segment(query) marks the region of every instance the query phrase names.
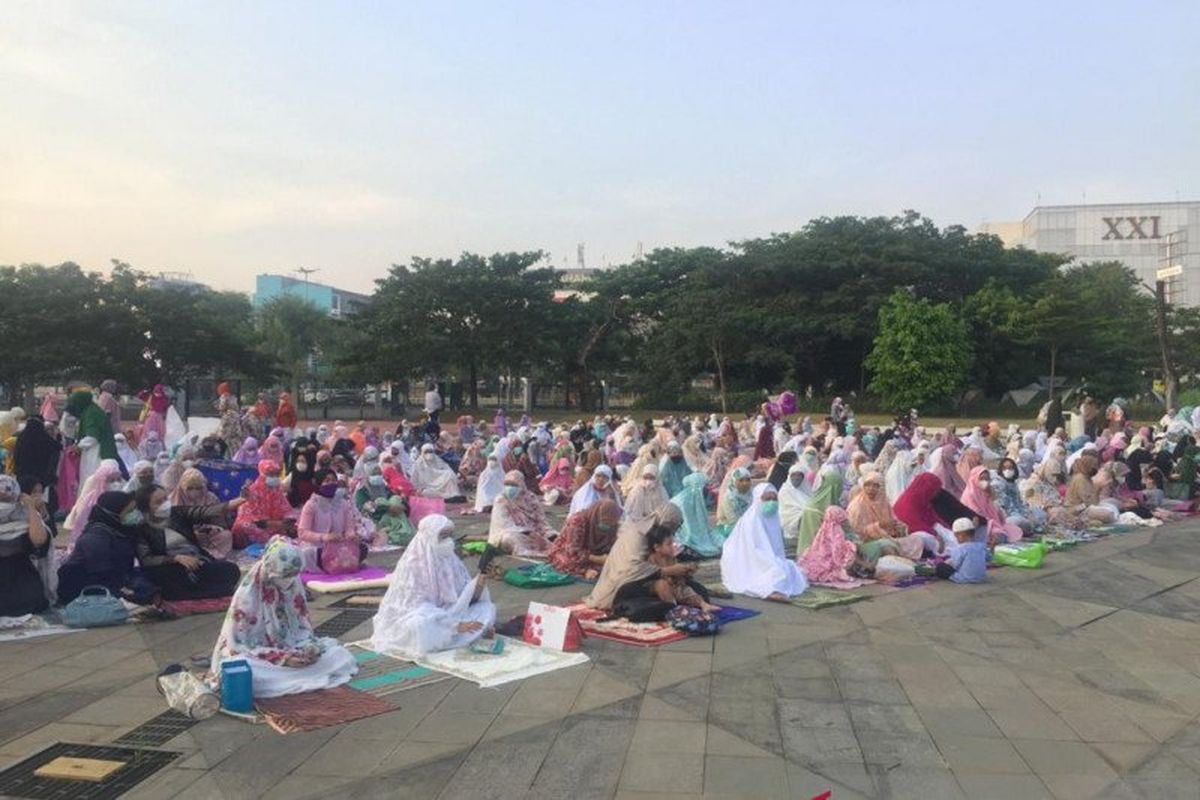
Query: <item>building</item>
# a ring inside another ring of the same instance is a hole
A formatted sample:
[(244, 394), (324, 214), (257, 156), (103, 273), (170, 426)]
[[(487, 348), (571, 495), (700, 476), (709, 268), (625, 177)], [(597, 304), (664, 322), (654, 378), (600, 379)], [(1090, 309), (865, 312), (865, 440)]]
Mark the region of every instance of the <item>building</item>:
[(577, 267), (555, 269), (556, 274), (560, 277), (562, 288), (554, 292), (554, 299), (558, 301), (577, 296), (587, 299), (588, 295), (580, 290), (580, 286), (600, 272), (599, 268)]
[(195, 280), (191, 273), (179, 271), (161, 271), (157, 276), (149, 280), (149, 286), (156, 289), (169, 289), (193, 291), (207, 290), (208, 286)]
[(278, 297), (289, 295), (303, 299), (335, 317), (339, 317), (355, 313), (370, 300), (368, 296), (340, 289), (323, 284), (282, 275), (260, 274), (256, 276), (256, 288), (253, 298), (253, 304), (257, 308)]
[(1134, 270), (1140, 279), (1152, 287), (1159, 278), (1167, 282), (1167, 301), (1183, 305), (1200, 305), (1200, 202), (1151, 203), (1043, 206), (1035, 207), (1020, 224), (1019, 236), (1011, 223), (991, 223), (981, 226), (980, 232), (997, 234), (1008, 246), (1024, 246), (1035, 251), (1065, 254), (1078, 262), (1121, 261)]

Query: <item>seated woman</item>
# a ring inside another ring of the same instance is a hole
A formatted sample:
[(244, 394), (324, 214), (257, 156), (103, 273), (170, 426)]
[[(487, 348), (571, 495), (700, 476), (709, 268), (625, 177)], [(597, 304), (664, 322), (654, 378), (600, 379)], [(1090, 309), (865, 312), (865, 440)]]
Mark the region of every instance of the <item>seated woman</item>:
[(131, 475), (129, 481), (125, 483), (123, 490), (128, 493), (135, 494), (142, 488), (155, 484), (155, 468), (152, 462), (144, 460), (140, 460), (135, 463), (130, 471)]
[(553, 542), (547, 555), (550, 564), (559, 571), (592, 580), (596, 578), (608, 555), (615, 540), (621, 517), (621, 508), (611, 500), (601, 500), (585, 510), (569, 516), (562, 530)]
[(465, 500), (460, 489), (454, 472), (437, 454), (433, 444), (426, 444), (421, 447), (421, 454), (412, 467), (412, 483), (417, 493), (424, 497), (440, 497), (450, 502), (461, 502)]
[(101, 495), (106, 492), (123, 490), (125, 482), (121, 475), (120, 467), (117, 461), (106, 458), (85, 482), (77, 497), (74, 505), (68, 514), (62, 528), (70, 534), (69, 548), (73, 548), (75, 544), (90, 520), (91, 511)]
[(777, 601), (785, 601), (790, 597), (801, 594), (807, 589), (807, 581), (795, 562), (786, 558), (778, 513), (778, 493), (772, 485), (764, 483), (754, 487), (752, 504), (740, 518), (724, 545), (720, 561), (722, 582), (730, 592)]
[(39, 570), (35, 565), (35, 559), (46, 559), (50, 550), (51, 538), (44, 505), (41, 501), (40, 485), (34, 477), (29, 478), (31, 493), (22, 492), (17, 479), (7, 475), (0, 475), (0, 617), (17, 617), (44, 611), (49, 607), (51, 599)]
[(988, 537), (989, 545), (994, 545), (998, 543), (1019, 541), (1023, 534), (1019, 526), (1007, 521), (1003, 511), (997, 506), (992, 497), (991, 486), (991, 474), (987, 466), (975, 466), (969, 473), (966, 486), (960, 498), (961, 502), (988, 523)]
[(140, 489), (135, 495), (136, 506), (142, 515), (144, 522), (135, 543), (138, 560), (146, 577), (156, 585), (162, 600), (192, 600), (227, 597), (233, 594), (242, 575), (236, 564), (216, 558), (201, 545), (195, 531), (198, 526), (223, 520), (228, 512), (239, 510), (247, 501), (242, 498), (211, 506), (174, 506), (167, 502), (168, 494), (163, 487), (153, 484)]
[(524, 476), (518, 471), (514, 470), (505, 474), (503, 490), (495, 501), (492, 509), (488, 535), (488, 545), (516, 556), (543, 556), (548, 552), (550, 545), (548, 537), (553, 534), (546, 520), (544, 510), (539, 500), (525, 488)]
[[(183, 473), (175, 490), (171, 492), (169, 498), (173, 508), (184, 508), (199, 507), (203, 508), (224, 507), (216, 496), (208, 487), (206, 476), (195, 468), (190, 468)], [(195, 533), (200, 543), (214, 556), (222, 559), (228, 557), (233, 548), (234, 538), (227, 519), (223, 512), (211, 515), (210, 520), (196, 526)]]
[(402, 468), (398, 467), (397, 456), (390, 450), (381, 456), (380, 464), (381, 472), (391, 493), (403, 495), (406, 499), (415, 494), (415, 490)]
[(847, 512), (838, 506), (830, 506), (824, 513), (821, 525), (811, 543), (797, 558), (797, 563), (811, 583), (839, 588), (855, 588), (863, 582), (848, 571), (852, 568), (859, 574), (870, 574), (871, 564), (860, 557), (857, 543), (846, 532)]
[(85, 587), (97, 585), (107, 588), (113, 595), (140, 605), (149, 605), (154, 601), (158, 591), (156, 586), (135, 568), (136, 542), (143, 519), (132, 495), (121, 491), (107, 491), (100, 495), (91, 511), (89, 519), (71, 553), (58, 570), (58, 600), (65, 604), (76, 598)]
[(1110, 524), (1117, 521), (1120, 509), (1114, 504), (1103, 503), (1098, 487), (1093, 483), (1093, 477), (1099, 472), (1099, 461), (1094, 455), (1087, 454), (1080, 457), (1073, 465), (1072, 476), (1067, 488), (1064, 504), (1068, 511), (1083, 520), (1085, 524), (1092, 526)]
[(861, 490), (850, 503), (846, 511), (847, 521), (859, 539), (859, 551), (872, 566), (882, 555), (897, 555), (913, 560), (920, 559), (926, 547), (935, 553), (939, 548), (938, 540), (930, 535), (910, 534), (906, 526), (895, 518), (886, 496), (883, 479), (876, 473), (869, 473), (861, 480)]
[(489, 455), (486, 460), (486, 465), (481, 473), (477, 482), (474, 506), (475, 513), (490, 513), (496, 499), (503, 492), (504, 480), (504, 475), (496, 455)]
[(720, 555), (724, 539), (709, 523), (704, 492), (707, 481), (705, 474), (692, 472), (683, 479), (683, 490), (671, 499), (670, 503), (679, 509), (683, 520), (681, 527), (675, 532), (674, 539), (681, 548), (680, 557), (685, 560), (696, 560), (704, 558), (712, 558)]
[(393, 494), (387, 485), (380, 466), (377, 464), (371, 467), (354, 494), (354, 505), (358, 512), (375, 523), (387, 513), (387, 504)]
[(626, 518), (632, 522), (637, 522), (650, 517), (660, 508), (668, 503), (670, 499), (658, 478), (658, 468), (653, 462), (642, 465), (640, 476), (625, 498), (624, 510)]
[(292, 469), (285, 480), (286, 498), (290, 507), (297, 512), (304, 506), (318, 487), (314, 478), (316, 472), (315, 466), (316, 452), (310, 460), (307, 451), (301, 450), (296, 456)]
[(547, 505), (565, 505), (569, 503), (574, 489), (574, 470), (570, 459), (565, 457), (559, 457), (555, 461), (539, 485), (543, 495), (543, 502)]
[(811, 543), (822, 523), (825, 511), (832, 505), (837, 505), (842, 495), (843, 475), (835, 468), (827, 465), (820, 472), (814, 489), (801, 515), (798, 533), (798, 552), (803, 552)]
[(372, 621), (373, 631), (370, 641), (372, 650), (405, 659), (415, 659), (433, 652), (464, 647), (482, 636), (491, 636), (495, 622), (496, 609), (489, 597), (484, 573), (472, 578), (455, 551), (454, 524), (443, 515), (433, 514), (422, 518), (415, 537), (399, 561), (391, 577), (389, 586)]
[(259, 441), (253, 436), (248, 436), (243, 442), (242, 447), (232, 456), (232, 461), (244, 465), (250, 465), (258, 463)]
[(568, 513), (574, 514), (584, 510), (604, 499), (611, 500), (623, 509), (621, 497), (613, 480), (612, 469), (606, 465), (602, 464), (594, 469), (591, 478), (574, 492)]
[(794, 539), (798, 534), (803, 513), (811, 498), (812, 489), (806, 465), (802, 463), (797, 463), (789, 467), (785, 482), (779, 487), (780, 521), (785, 539)]
[(1046, 520), (1046, 513), (1030, 508), (1023, 498), (1020, 487), (1020, 471), (1017, 461), (1010, 457), (1004, 457), (999, 463), (997, 477), (992, 488), (996, 503), (1008, 522), (1017, 526), (1027, 535), (1041, 528)]
[(460, 486), (468, 489), (475, 488), (480, 474), (486, 466), (486, 461), (483, 451), (485, 443), (482, 439), (475, 439), (473, 429), (471, 433), (471, 437), (469, 441), (460, 427), (460, 437), (467, 448), (459, 465), (458, 474)]
[(951, 528), (956, 520), (965, 517), (973, 520), (979, 532), (986, 536), (986, 523), (978, 514), (961, 503), (959, 499), (944, 489), (941, 481), (932, 471), (918, 475), (893, 506), (894, 515), (910, 532), (930, 534), (938, 539), (939, 552), (958, 543)]
[(673, 497), (682, 491), (684, 480), (692, 471), (684, 455), (682, 446), (676, 441), (672, 439), (666, 446), (666, 453), (660, 461), (658, 466), (659, 480), (669, 497)]
[(396, 494), (391, 496), (384, 505), (384, 513), (376, 522), (376, 530), (386, 538), (388, 544), (404, 546), (408, 545), (415, 535), (416, 531), (409, 517), (409, 508), (406, 498), (402, 495)]
[(334, 639), (318, 637), (313, 631), (303, 588), (299, 576), (304, 566), (300, 550), (283, 538), (274, 538), (268, 544), (262, 556), (242, 579), (233, 597), (211, 657), (211, 680), (218, 683), (220, 666), (226, 660), (245, 659), (251, 667), (254, 697), (266, 698), (336, 687), (348, 682), (358, 669), (352, 654)]
[(336, 474), (329, 471), (317, 473), (318, 488), (302, 509), (297, 526), (299, 540), (306, 545), (304, 554), (306, 566), (331, 574), (344, 574), (359, 571), (367, 555), (369, 546), (360, 538), (353, 508), (346, 496), (346, 489), (340, 485)]
[[(589, 607), (609, 611), (615, 616), (624, 616), (633, 621), (661, 620), (672, 605), (681, 601), (712, 611), (717, 607), (707, 605), (706, 589), (690, 579), (696, 568), (695, 564), (669, 563), (674, 549), (673, 534), (683, 522), (678, 507), (667, 503), (652, 517), (637, 523), (626, 521), (622, 523), (593, 590), (584, 601)], [(668, 591), (672, 601), (662, 600)], [(696, 597), (706, 605), (699, 606)], [(668, 585), (659, 584), (664, 579)]]
[(279, 464), (271, 461), (261, 461), (258, 465), (258, 477), (246, 490), (244, 503), (237, 508), (237, 515), (232, 527), (234, 545), (242, 549), (251, 542), (266, 543), (273, 535), (284, 535), (294, 539), (296, 533), (296, 512), (289, 503), (279, 477)]
[(725, 481), (718, 498), (716, 521), (716, 532), (723, 540), (727, 539), (741, 517), (749, 508), (753, 499), (751, 494), (752, 478), (749, 469), (742, 467), (731, 470)]

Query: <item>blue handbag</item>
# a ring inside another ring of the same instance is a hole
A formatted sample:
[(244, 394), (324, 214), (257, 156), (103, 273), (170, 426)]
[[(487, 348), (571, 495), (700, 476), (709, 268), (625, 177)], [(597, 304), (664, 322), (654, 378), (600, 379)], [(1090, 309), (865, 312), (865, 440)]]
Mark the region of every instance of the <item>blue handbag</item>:
[(65, 625), (75, 628), (85, 628), (100, 627), (124, 624), (128, 619), (128, 610), (120, 599), (112, 595), (106, 587), (95, 585), (90, 585), (83, 588), (78, 596), (63, 608), (62, 618)]

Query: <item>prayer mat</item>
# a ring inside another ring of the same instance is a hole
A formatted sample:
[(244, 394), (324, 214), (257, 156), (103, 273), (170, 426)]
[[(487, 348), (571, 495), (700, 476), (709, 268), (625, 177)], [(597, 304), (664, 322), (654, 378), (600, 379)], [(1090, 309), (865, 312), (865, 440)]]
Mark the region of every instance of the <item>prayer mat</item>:
[(355, 643), (349, 646), (354, 650), (353, 655), (359, 667), (354, 679), (348, 684), (350, 688), (380, 697), (449, 679), (449, 675), (420, 666), (410, 661), (402, 660), (381, 654), (365, 648), (364, 643)]
[(246, 485), (254, 483), (258, 476), (257, 466), (247, 466), (231, 461), (203, 460), (198, 463), (197, 468), (205, 477), (208, 487), (218, 498), (222, 502), (227, 502), (239, 496)]
[(348, 592), (374, 588), (385, 588), (389, 585), (390, 571), (370, 566), (365, 566), (356, 572), (334, 575), (318, 572), (302, 572), (300, 577), (306, 588), (319, 593), (331, 593)]
[(198, 614), (225, 612), (230, 605), (231, 597), (205, 599), (170, 601), (163, 601), (161, 605), (166, 610), (178, 616), (188, 616)]
[(0, 642), (20, 640), (53, 635), (74, 633), (85, 629), (67, 627), (56, 620), (33, 614), (19, 617), (0, 617)]
[(868, 599), (865, 595), (821, 587), (811, 586), (799, 596), (790, 598), (790, 604), (811, 610), (819, 610), (823, 608), (854, 603)]
[(746, 619), (760, 615), (761, 612), (749, 609), (733, 606), (721, 606), (721, 610), (715, 614), (716, 618), (722, 625), (728, 623)]
[[(937, 580), (935, 577), (918, 575), (915, 575), (893, 583), (889, 585), (894, 588), (899, 589), (906, 589), (924, 585)], [(990, 564), (988, 568), (994, 568)]]
[(504, 641), (504, 650), (498, 654), (486, 654), (474, 653), (468, 647), (428, 654), (417, 661), (418, 665), (475, 683), (482, 688), (490, 688), (514, 681), (589, 662), (588, 656), (581, 652), (566, 652), (530, 645), (517, 638), (501, 637)]
[(559, 572), (547, 564), (540, 563), (509, 569), (504, 573), (503, 581), (507, 584), (520, 588), (528, 588), (533, 589), (566, 585), (576, 582), (572, 575)]
[(371, 694), (345, 686), (272, 698), (256, 699), (255, 706), (273, 729), (282, 734), (312, 731), (332, 725), (342, 724), (396, 710), (394, 706)]
[(635, 646), (652, 647), (688, 638), (686, 633), (675, 629), (667, 622), (652, 622), (634, 623), (623, 618), (600, 621), (601, 617), (605, 616), (605, 612), (590, 608), (583, 603), (568, 607), (579, 621), (584, 631), (588, 636), (615, 641)]

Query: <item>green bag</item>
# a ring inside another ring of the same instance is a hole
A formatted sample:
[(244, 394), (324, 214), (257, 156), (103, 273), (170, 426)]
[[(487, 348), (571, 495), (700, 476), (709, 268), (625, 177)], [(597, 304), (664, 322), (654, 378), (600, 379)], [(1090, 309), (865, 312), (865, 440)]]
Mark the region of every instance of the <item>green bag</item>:
[(484, 553), (487, 547), (487, 541), (469, 541), (461, 544), (461, 549), (464, 553), (473, 554), (480, 554)]
[(1046, 552), (1046, 546), (1040, 542), (1004, 544), (995, 546), (993, 554), (993, 562), (1002, 565), (1023, 568), (1037, 568), (1041, 566)]
[(534, 564), (508, 569), (505, 573), (503, 579), (505, 583), (521, 588), (539, 588), (566, 585), (576, 581), (573, 576), (559, 572), (547, 564)]

